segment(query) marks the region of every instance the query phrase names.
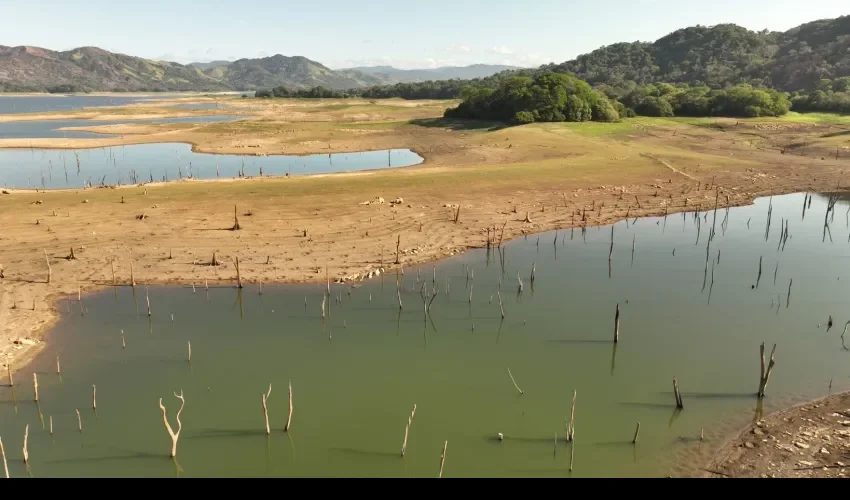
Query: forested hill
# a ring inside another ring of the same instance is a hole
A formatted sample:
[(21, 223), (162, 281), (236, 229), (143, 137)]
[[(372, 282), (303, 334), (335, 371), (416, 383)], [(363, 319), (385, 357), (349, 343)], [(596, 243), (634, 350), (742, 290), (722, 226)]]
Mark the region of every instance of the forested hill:
[(821, 80), (850, 75), (850, 15), (837, 18), (810, 22), (784, 32), (754, 32), (733, 24), (723, 24), (710, 27), (698, 26), (678, 30), (652, 43), (637, 42), (608, 45), (570, 61), (540, 68), (550, 71), (571, 73), (593, 85), (600, 84), (619, 85), (631, 81), (640, 84), (659, 82), (707, 85), (715, 88), (742, 83), (746, 83), (788, 91), (814, 88)]

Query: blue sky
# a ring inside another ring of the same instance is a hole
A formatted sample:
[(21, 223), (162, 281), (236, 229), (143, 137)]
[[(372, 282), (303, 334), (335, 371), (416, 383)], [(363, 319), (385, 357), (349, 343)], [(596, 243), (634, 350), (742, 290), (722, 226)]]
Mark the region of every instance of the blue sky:
[(531, 66), (567, 60), (607, 44), (622, 41), (653, 41), (681, 27), (732, 22), (754, 30), (784, 30), (808, 21), (850, 14), (850, 4), (844, 0), (770, 0), (713, 0), (707, 3), (688, 0), (616, 0), (594, 1), (551, 0), (429, 0), (425, 1), (353, 0), (320, 0), (316, 1), (254, 0), (242, 2), (211, 0), (135, 0), (0, 0), (0, 45), (32, 45), (61, 51), (88, 44), (127, 54), (182, 63), (274, 55), (302, 55), (335, 68), (363, 65), (391, 65), (407, 69), (479, 63)]

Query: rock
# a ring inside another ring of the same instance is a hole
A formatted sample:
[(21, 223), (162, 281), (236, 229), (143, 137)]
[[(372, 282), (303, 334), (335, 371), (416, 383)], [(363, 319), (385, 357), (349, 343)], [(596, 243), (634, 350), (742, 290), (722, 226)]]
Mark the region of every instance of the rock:
[(799, 441), (797, 441), (792, 444), (795, 446), (802, 449), (807, 449), (810, 447), (809, 445)]
[(503, 441), (504, 437), (505, 436), (501, 433), (498, 433), (498, 439), (501, 441)]
[(88, 199), (87, 199), (85, 199), (81, 202), (85, 204), (90, 202), (89, 201)]
[(389, 203), (396, 205), (403, 204), (403, 198), (399, 197)]
[(827, 454), (831, 453), (824, 447), (819, 450), (819, 453), (823, 454)]
[(799, 461), (798, 464), (799, 465), (808, 467), (814, 465), (810, 462), (806, 461)]
[(752, 449), (755, 447), (753, 443), (751, 442), (745, 442), (744, 445), (745, 448)]
[(843, 421), (839, 421), (838, 423), (843, 426), (848, 427), (846, 426), (850, 426), (850, 420), (847, 420)]
[(759, 428), (757, 427), (752, 430), (752, 434), (757, 435), (759, 436), (764, 435), (764, 431), (763, 431)]

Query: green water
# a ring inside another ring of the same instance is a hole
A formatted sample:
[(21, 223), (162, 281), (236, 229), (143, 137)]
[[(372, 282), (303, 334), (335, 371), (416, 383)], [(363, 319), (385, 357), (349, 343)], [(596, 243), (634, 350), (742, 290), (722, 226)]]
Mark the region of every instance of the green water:
[[(838, 203), (830, 226), (833, 242), (821, 240), (827, 198), (816, 196), (802, 221), (803, 194), (772, 198), (772, 226), (765, 242), (767, 198), (741, 209), (719, 210), (706, 273), (706, 243), (714, 214), (701, 221), (700, 241), (692, 214), (617, 223), (609, 278), (610, 227), (545, 234), (505, 244), (503, 273), (500, 254), (475, 251), (436, 264), (438, 293), (426, 322), (420, 292), (422, 280), (432, 289), (433, 266), (406, 269), (402, 285), (403, 310), (399, 314), (394, 272), (352, 288), (332, 284), (329, 320), (321, 321), (322, 285), (265, 286), (247, 285), (239, 298), (235, 288), (150, 287), (153, 320), (147, 320), (144, 288), (122, 288), (84, 297), (81, 308), (74, 297), (58, 305), (65, 314), (33, 365), (15, 374), (15, 391), (0, 386), (0, 429), (12, 476), (334, 476), (437, 477), (444, 441), (448, 441), (443, 476), (651, 476), (692, 474), (724, 439), (756, 415), (760, 341), (778, 344), (775, 367), (764, 402), (764, 411), (827, 394), (850, 388), (850, 352), (841, 347), (840, 333), (850, 317), (850, 248), (844, 201)], [(176, 463), (169, 458), (170, 444), (157, 403), (162, 397), (173, 425), (179, 402), (171, 393), (182, 390), (186, 401)], [(577, 390), (574, 469), (569, 473), (570, 447), (563, 440), (573, 389)], [(268, 404), (272, 435), (266, 437), (260, 395), (273, 386)], [(399, 456), (407, 420), (413, 405), (417, 405), (404, 460)], [(294, 395), (292, 429), (284, 434), (288, 411), (287, 383), (291, 379)], [(675, 412), (672, 377), (678, 377), (685, 410)], [(791, 220), (785, 249), (777, 251), (782, 217)], [(620, 303), (620, 344), (612, 344), (614, 309)], [(32, 403), (31, 369), (39, 373), (40, 404)], [(21, 450), (25, 426), (29, 424), (29, 466), (23, 464)], [(503, 275), (501, 290), (506, 318), (501, 322), (496, 290)], [(630, 445), (637, 420), (642, 423), (637, 446)], [(97, 384), (97, 413), (91, 409), (92, 384)], [(517, 271), (525, 282), (523, 294), (517, 297)], [(757, 289), (756, 284), (759, 256), (763, 256), (763, 272)], [(61, 356), (62, 378), (55, 374), (55, 355)], [(80, 408), (83, 430), (78, 432), (75, 408)], [(533, 290), (529, 278), (533, 262), (537, 265)], [(187, 362), (187, 340), (192, 343), (192, 362)], [(513, 388), (508, 367), (524, 395)], [(467, 284), (466, 265), (475, 273)], [(835, 326), (825, 331), (830, 314)], [(52, 415), (54, 432), (46, 430)]]

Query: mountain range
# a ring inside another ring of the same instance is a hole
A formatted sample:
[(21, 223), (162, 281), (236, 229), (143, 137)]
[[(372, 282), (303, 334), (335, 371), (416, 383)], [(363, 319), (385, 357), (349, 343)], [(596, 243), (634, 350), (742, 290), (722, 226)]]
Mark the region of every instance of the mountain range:
[(789, 91), (815, 88), (821, 80), (850, 75), (850, 15), (807, 23), (784, 32), (754, 31), (732, 24), (683, 28), (653, 42), (614, 43), (562, 63), (527, 69), (490, 65), (403, 70), (387, 66), (362, 67), (334, 70), (304, 57), (278, 55), (262, 58), (187, 64), (150, 60), (111, 52), (95, 47), (84, 47), (62, 52), (28, 46), (10, 47), (0, 46), (0, 91), (37, 91), (60, 92), (87, 91), (196, 91), (251, 90), (283, 86), (294, 90), (320, 86), (337, 91), (389, 84), (468, 79), (486, 85), (513, 75), (529, 75), (543, 70), (573, 74), (595, 85), (624, 86), (654, 82), (701, 84), (717, 87), (742, 83), (751, 83)]
[(95, 47), (85, 47), (59, 52), (32, 46), (7, 47), (0, 45), (0, 92), (163, 91), (201, 91), (252, 90), (282, 86), (294, 89), (302, 89), (322, 86), (326, 88), (340, 90), (403, 82), (415, 82), (433, 79), (469, 78), (491, 75), (513, 67), (480, 65), (419, 70), (401, 70), (390, 67), (366, 67), (343, 70), (333, 70), (315, 61), (299, 56), (288, 57), (279, 54), (269, 57), (231, 61), (216, 61), (184, 65), (172, 62), (157, 61), (114, 53)]

